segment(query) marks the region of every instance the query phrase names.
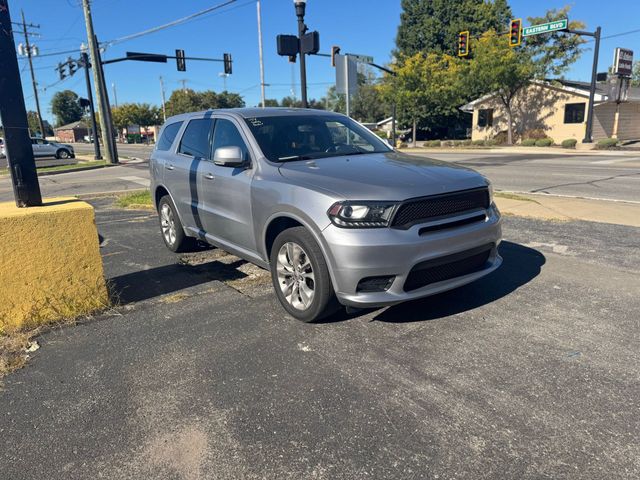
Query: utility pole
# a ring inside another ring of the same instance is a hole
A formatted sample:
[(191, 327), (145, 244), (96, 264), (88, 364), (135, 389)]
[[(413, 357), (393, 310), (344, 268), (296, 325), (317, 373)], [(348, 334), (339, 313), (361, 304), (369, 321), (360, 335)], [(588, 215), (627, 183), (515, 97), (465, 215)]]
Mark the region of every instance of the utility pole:
[(186, 84), (187, 80), (185, 79), (181, 79), (180, 82), (182, 85), (182, 90), (185, 91), (186, 91)]
[(2, 65), (2, 75), (0, 75), (0, 115), (3, 123), (7, 157), (11, 176), (15, 200), (17, 207), (28, 207), (42, 205), (42, 200), (31, 141), (29, 137), (27, 117), (17, 57), (15, 49), (11, 19), (7, 0), (0, 0), (0, 65)]
[(94, 147), (94, 157), (96, 161), (102, 159), (98, 137), (97, 124), (96, 120), (94, 103), (92, 90), (89, 70), (90, 66), (89, 58), (87, 53), (84, 51), (81, 53), (82, 65), (85, 71), (85, 78), (87, 90), (87, 97), (89, 104), (92, 128), (92, 132)]
[(102, 67), (98, 43), (94, 31), (89, 0), (82, 0), (90, 56), (93, 67), (93, 73), (100, 116), (100, 124), (103, 143), (106, 149), (106, 158), (109, 163), (118, 163), (118, 158), (115, 143), (112, 134), (111, 112), (104, 80), (104, 74)]
[(43, 139), (46, 137), (40, 106), (39, 98), (32, 60), (32, 48), (29, 41), (29, 36), (25, 19), (24, 12), (21, 10), (23, 33), (25, 40), (26, 54), (28, 59), (34, 93), (34, 96), (36, 107), (41, 134)]
[(116, 107), (118, 107), (117, 92), (115, 82), (112, 82), (112, 86), (114, 97), (115, 108)]
[(261, 10), (261, 1), (257, 0), (257, 19), (258, 33), (259, 53), (260, 75), (261, 97), (261, 104), (262, 108), (265, 108), (265, 79), (264, 72), (263, 49), (262, 29)]
[(160, 82), (161, 92), (162, 106), (163, 118), (163, 122), (166, 122), (166, 109), (165, 90), (164, 85), (163, 78), (161, 75), (159, 78)]
[(223, 78), (223, 85), (224, 91), (227, 91), (227, 79), (229, 75), (229, 74), (222, 72), (218, 74), (218, 76)]
[[(304, 18), (306, 6), (306, 0), (295, 0), (295, 5), (296, 15), (298, 19), (298, 35), (299, 45), (301, 46), (303, 37), (307, 30), (307, 28), (304, 22)], [(308, 108), (307, 95), (306, 68), (306, 55), (299, 46), (300, 58), (301, 91), (302, 108)]]

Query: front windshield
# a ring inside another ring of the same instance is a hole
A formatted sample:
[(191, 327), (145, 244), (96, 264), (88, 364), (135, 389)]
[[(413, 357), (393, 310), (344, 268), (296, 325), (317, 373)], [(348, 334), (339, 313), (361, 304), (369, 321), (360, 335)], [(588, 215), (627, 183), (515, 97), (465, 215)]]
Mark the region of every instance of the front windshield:
[(291, 115), (256, 117), (245, 119), (265, 156), (273, 162), (281, 162), (322, 158), (333, 156), (388, 152), (392, 149), (374, 134), (347, 117), (341, 117), (333, 115)]

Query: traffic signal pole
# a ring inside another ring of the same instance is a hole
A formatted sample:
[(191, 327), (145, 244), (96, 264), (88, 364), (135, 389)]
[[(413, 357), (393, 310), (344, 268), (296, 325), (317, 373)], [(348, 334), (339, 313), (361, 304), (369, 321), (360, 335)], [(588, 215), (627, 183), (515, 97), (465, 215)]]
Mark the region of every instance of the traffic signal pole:
[(89, 71), (90, 65), (88, 54), (86, 52), (82, 52), (81, 56), (85, 74), (85, 78), (87, 90), (87, 96), (89, 103), (90, 112), (92, 127), (92, 132), (94, 147), (94, 158), (98, 160), (102, 159), (100, 150), (95, 112), (93, 96), (91, 83)]
[(592, 69), (592, 74), (590, 86), (588, 110), (587, 111), (587, 121), (586, 125), (585, 136), (581, 143), (593, 143), (593, 124), (594, 106), (596, 86), (599, 51), (601, 34), (601, 28), (599, 25), (594, 32), (589, 32), (573, 30), (566, 30), (570, 33), (577, 34), (577, 35), (594, 37), (595, 41), (593, 62)]
[(2, 75), (0, 75), (0, 117), (3, 122), (6, 152), (13, 186), (15, 200), (17, 207), (28, 207), (42, 205), (42, 200), (28, 127), (27, 116), (14, 41), (11, 19), (7, 0), (0, 0), (0, 65), (2, 65)]
[(307, 28), (304, 22), (304, 18), (306, 5), (305, 1), (296, 1), (295, 6), (296, 13), (298, 20), (298, 37), (300, 57), (301, 92), (302, 108), (308, 108), (307, 96), (306, 61), (306, 54), (303, 52), (301, 47), (302, 43), (302, 39), (307, 30)]

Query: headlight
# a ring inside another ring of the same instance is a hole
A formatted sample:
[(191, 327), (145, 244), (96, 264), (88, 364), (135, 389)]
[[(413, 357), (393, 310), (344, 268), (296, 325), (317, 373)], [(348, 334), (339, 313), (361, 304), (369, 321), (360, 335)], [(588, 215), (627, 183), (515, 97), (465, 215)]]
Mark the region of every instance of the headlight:
[(388, 227), (395, 208), (397, 204), (393, 202), (353, 201), (345, 201), (333, 204), (327, 213), (332, 222), (337, 226), (345, 228), (375, 228)]

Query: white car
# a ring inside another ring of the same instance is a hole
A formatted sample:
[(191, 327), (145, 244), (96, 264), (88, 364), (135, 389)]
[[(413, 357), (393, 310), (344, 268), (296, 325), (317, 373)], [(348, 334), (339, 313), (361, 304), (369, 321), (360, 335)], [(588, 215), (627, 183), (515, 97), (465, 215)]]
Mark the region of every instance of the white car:
[(48, 141), (48, 140), (40, 138), (31, 138), (34, 157), (43, 157), (52, 156), (59, 159), (75, 158), (75, 154), (73, 146), (66, 144)]

